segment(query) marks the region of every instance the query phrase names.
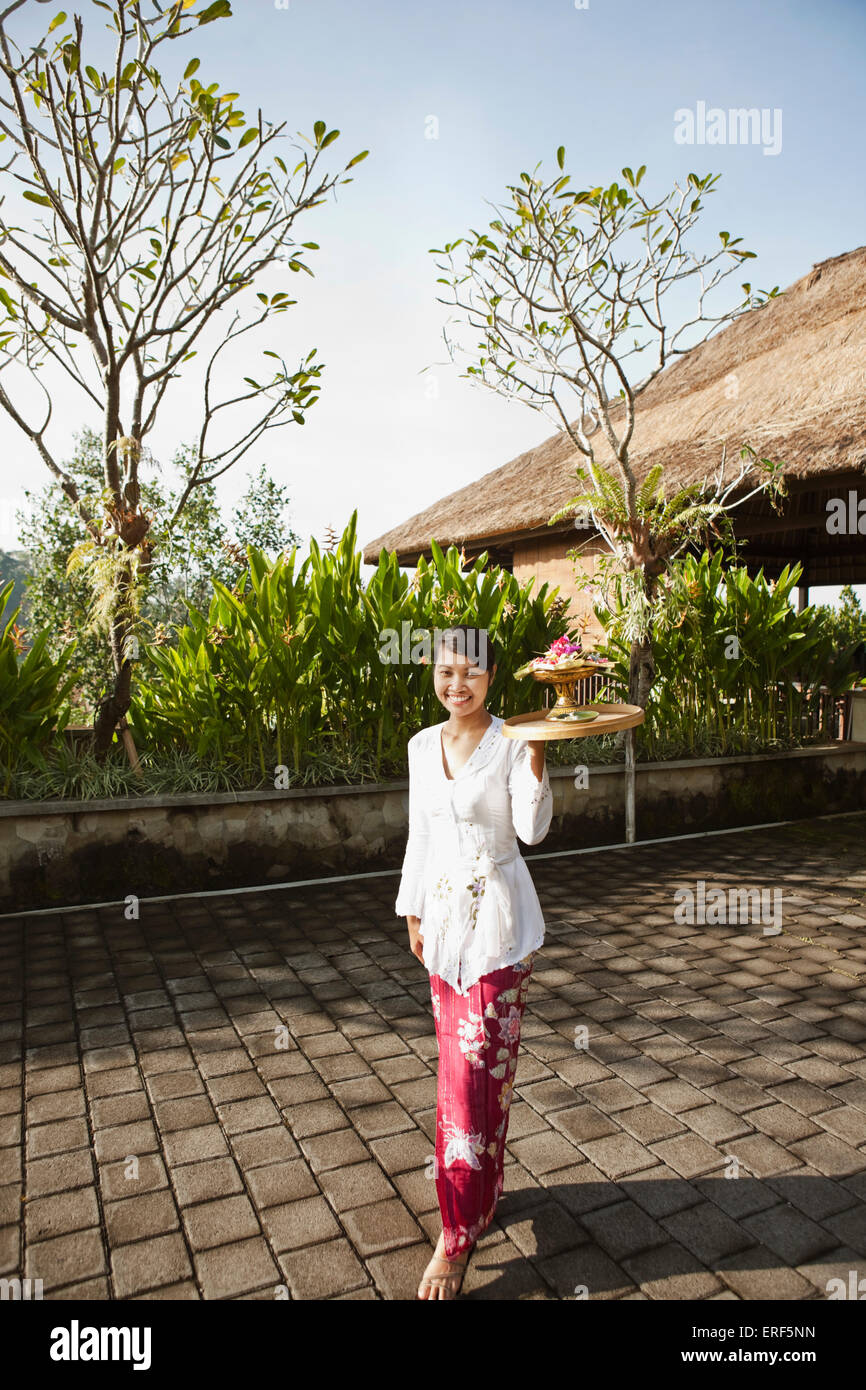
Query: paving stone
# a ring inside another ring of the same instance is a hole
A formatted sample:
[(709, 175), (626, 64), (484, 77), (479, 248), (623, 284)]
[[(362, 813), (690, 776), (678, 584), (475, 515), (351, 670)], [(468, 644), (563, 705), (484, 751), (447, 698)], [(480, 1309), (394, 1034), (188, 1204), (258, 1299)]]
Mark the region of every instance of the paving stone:
[(99, 1209), (95, 1187), (89, 1186), (78, 1190), (29, 1200), (24, 1209), (27, 1242), (33, 1242), (98, 1227), (100, 1219)]
[(371, 1161), (322, 1172), (318, 1177), (323, 1192), (337, 1211), (342, 1212), (369, 1203), (392, 1198), (396, 1195), (393, 1187), (377, 1163)]
[(160, 1189), (169, 1184), (162, 1156), (156, 1153), (133, 1156), (132, 1162), (125, 1159), (99, 1166), (99, 1178), (104, 1200), (121, 1199), (132, 1195)]
[(259, 1221), (246, 1195), (239, 1194), (183, 1207), (183, 1222), (191, 1248), (195, 1251), (200, 1251), (256, 1236), (260, 1233)]
[(786, 1203), (781, 1204), (746, 1218), (742, 1223), (743, 1229), (751, 1232), (756, 1243), (760, 1243), (780, 1256), (785, 1264), (794, 1266), (811, 1261), (839, 1244), (839, 1239), (829, 1231), (811, 1220), (801, 1212)]
[(866, 1114), (854, 1108), (843, 1105), (811, 1116), (813, 1124), (842, 1139), (851, 1146), (858, 1147), (866, 1144)]
[(670, 1300), (690, 1300), (707, 1298), (722, 1289), (721, 1281), (680, 1245), (670, 1243), (623, 1259), (622, 1264), (644, 1293), (650, 1298)]
[(254, 1238), (198, 1252), (195, 1256), (195, 1267), (205, 1298), (236, 1298), (246, 1293), (267, 1288), (273, 1292), (282, 1281), (282, 1273), (275, 1263), (263, 1238)]
[(231, 1157), (224, 1157), (198, 1161), (188, 1164), (172, 1166), (172, 1179), (179, 1203), (185, 1206), (215, 1198), (230, 1196), (243, 1190), (243, 1183), (237, 1165)]
[[(318, 1173), (369, 1159), (370, 1151), (352, 1128), (329, 1133), (309, 1136), (301, 1140), (301, 1149), (313, 1172)], [(392, 1146), (401, 1141), (427, 1144), (426, 1139), (417, 1132), (373, 1141), (370, 1147), (375, 1153), (379, 1147), (392, 1156), (392, 1161), (385, 1165), (392, 1172), (400, 1171), (397, 1165), (401, 1160), (395, 1158), (396, 1150)]]
[(418, 1226), (402, 1202), (396, 1198), (360, 1207), (343, 1213), (341, 1219), (346, 1232), (359, 1255), (366, 1261), (368, 1256), (379, 1254), (398, 1246), (413, 1244), (417, 1241), (419, 1234)]
[(590, 1243), (542, 1261), (539, 1266), (540, 1273), (552, 1285), (559, 1299), (594, 1300), (618, 1299), (635, 1290), (635, 1283), (625, 1270), (594, 1245)]
[(717, 1264), (716, 1271), (720, 1279), (742, 1298), (747, 1300), (778, 1301), (802, 1299), (810, 1295), (810, 1284), (799, 1273), (786, 1267), (779, 1257), (765, 1247), (757, 1246), (751, 1249), (726, 1258)]
[(797, 1272), (820, 1292), (822, 1298), (851, 1298), (852, 1281), (856, 1289), (859, 1283), (859, 1300), (863, 1297), (866, 1287), (863, 1282), (862, 1257), (849, 1247), (842, 1246), (822, 1256), (816, 1262), (807, 1262), (799, 1266)]
[(160, 1130), (163, 1134), (181, 1130), (196, 1129), (216, 1123), (217, 1118), (211, 1101), (204, 1095), (192, 1095), (154, 1102), (154, 1114)]
[(365, 1269), (347, 1240), (341, 1237), (316, 1246), (314, 1259), (309, 1250), (284, 1251), (279, 1257), (279, 1264), (292, 1297), (305, 1300), (336, 1298), (342, 1296), (357, 1296), (363, 1293), (375, 1294)]
[(27, 1132), (27, 1159), (31, 1160), (67, 1152), (79, 1148), (89, 1147), (90, 1140), (86, 1122), (83, 1118), (74, 1118), (35, 1126)]
[(720, 1103), (691, 1109), (683, 1114), (683, 1121), (687, 1128), (695, 1132), (715, 1146), (723, 1145), (733, 1138), (753, 1132), (751, 1120), (744, 1119)]
[(818, 1125), (805, 1118), (799, 1111), (781, 1103), (758, 1109), (750, 1114), (749, 1118), (754, 1127), (787, 1146), (793, 1141), (807, 1138), (820, 1132)]
[(45, 1196), (87, 1186), (92, 1183), (94, 1176), (94, 1165), (89, 1150), (79, 1150), (29, 1162), (27, 1166), (27, 1193), (30, 1198)]
[(858, 1251), (861, 1257), (866, 1255), (866, 1208), (861, 1204), (846, 1211), (824, 1218), (823, 1225), (838, 1237), (839, 1242), (849, 1245)]
[(616, 1186), (617, 1192), (630, 1198), (651, 1216), (657, 1219), (697, 1205), (701, 1199), (696, 1185), (692, 1185), (667, 1165), (660, 1163), (653, 1167), (642, 1171), (634, 1176), (621, 1179)]
[(540, 1133), (513, 1141), (508, 1138), (508, 1149), (529, 1172), (537, 1177), (560, 1168), (572, 1165), (580, 1159), (580, 1151), (563, 1136), (550, 1128)]
[(678, 1116), (689, 1110), (707, 1103), (701, 1091), (685, 1081), (674, 1080), (659, 1082), (645, 1090), (644, 1098), (671, 1114)]
[(247, 1180), (254, 1202), (258, 1210), (295, 1201), (304, 1197), (317, 1196), (320, 1188), (303, 1158), (287, 1161), (249, 1170)]
[(590, 1237), (615, 1261), (622, 1261), (623, 1256), (631, 1255), (668, 1241), (665, 1232), (637, 1203), (626, 1198), (599, 1209), (585, 1213), (581, 1218), (581, 1223)]
[(646, 1103), (624, 1110), (617, 1111), (616, 1124), (626, 1130), (635, 1138), (645, 1144), (682, 1133), (685, 1127), (683, 1121), (662, 1110), (650, 1103)]
[(43, 1280), (44, 1292), (102, 1274), (107, 1270), (102, 1237), (99, 1229), (94, 1228), (60, 1236), (29, 1244), (26, 1249), (24, 1274), (27, 1278)]
[(260, 1214), (261, 1225), (273, 1249), (278, 1253), (288, 1250), (294, 1250), (338, 1237), (341, 1233), (340, 1227), (326, 1201), (320, 1196), (311, 1196), (304, 1199), (266, 1208)]
[[(81, 1089), (70, 1089), (56, 1092), (36, 1095), (27, 1102), (27, 1122), (31, 1125), (36, 1125), (50, 1121), (85, 1116), (85, 1096)], [(12, 1099), (12, 1107), (17, 1113), (21, 1103), (17, 1087), (16, 1094)]]
[(769, 1088), (769, 1096), (811, 1118), (818, 1113), (827, 1111), (833, 1104), (832, 1095), (820, 1087), (803, 1080), (794, 1079)]
[(288, 1160), (300, 1156), (300, 1149), (289, 1131), (282, 1125), (232, 1136), (232, 1149), (239, 1165), (245, 1170), (275, 1162)]
[(574, 1219), (558, 1202), (544, 1200), (532, 1204), (531, 1208), (508, 1215), (504, 1204), (497, 1208), (498, 1222), (511, 1242), (527, 1257), (539, 1261), (586, 1243), (589, 1237), (581, 1222)]
[(700, 1176), (721, 1166), (723, 1159), (720, 1151), (694, 1134), (687, 1134), (653, 1143), (650, 1147), (649, 1157), (654, 1155), (653, 1162), (658, 1158), (686, 1178)]
[[(582, 1105), (550, 1112), (549, 1118), (551, 1123), (573, 1143), (604, 1137), (618, 1132), (618, 1116), (616, 1121), (603, 1113), (591, 1104), (587, 1103)], [(637, 1107), (638, 1110), (646, 1107)]]
[(732, 1219), (711, 1202), (704, 1201), (685, 1210), (664, 1217), (661, 1223), (668, 1235), (689, 1251), (704, 1265), (711, 1268), (722, 1258), (754, 1245), (755, 1241), (743, 1228), (742, 1224)]
[(414, 1127), (413, 1120), (397, 1102), (391, 1102), (363, 1106), (353, 1112), (352, 1123), (361, 1137), (370, 1141)]
[(109, 1243), (112, 1249), (137, 1240), (150, 1238), (177, 1230), (179, 1225), (177, 1210), (171, 1193), (165, 1189), (155, 1192), (127, 1198), (123, 1200), (109, 1203), (105, 1207), (105, 1220)]
[[(321, 1100), (286, 1108), (284, 1112), (285, 1121), (295, 1139), (300, 1140), (313, 1135), (331, 1132), (349, 1126), (350, 1122), (338, 1104), (332, 1100)], [(383, 1107), (368, 1107), (369, 1111)], [(360, 1128), (360, 1124), (356, 1120), (356, 1127)]]
[(803, 1162), (810, 1164), (819, 1171), (829, 1176), (845, 1176), (855, 1174), (863, 1170), (864, 1164), (863, 1155), (849, 1145), (829, 1134), (823, 1133), (810, 1138), (794, 1142), (789, 1147), (792, 1153), (797, 1155)]
[(94, 1134), (94, 1150), (98, 1162), (105, 1164), (134, 1155), (139, 1157), (144, 1154), (158, 1151), (159, 1143), (153, 1124), (148, 1121), (137, 1122), (103, 1130), (96, 1130)]
[(758, 1177), (767, 1177), (801, 1167), (806, 1160), (787, 1148), (780, 1145), (766, 1135), (752, 1135), (736, 1139), (726, 1146), (725, 1158), (727, 1162), (731, 1156), (735, 1157), (748, 1171)]

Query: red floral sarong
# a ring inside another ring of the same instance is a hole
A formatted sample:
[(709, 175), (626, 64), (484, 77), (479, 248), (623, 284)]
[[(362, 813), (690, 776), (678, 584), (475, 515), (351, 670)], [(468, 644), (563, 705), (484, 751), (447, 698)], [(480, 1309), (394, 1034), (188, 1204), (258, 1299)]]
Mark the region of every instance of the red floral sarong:
[(522, 1021), (535, 952), (524, 960), (481, 977), (463, 996), (437, 975), (430, 975), (431, 996), (439, 1048), (437, 1095), (437, 1121), (434, 1177), (443, 1225), (446, 1256), (453, 1257), (471, 1245), (488, 1227), (503, 1187), (504, 1153)]

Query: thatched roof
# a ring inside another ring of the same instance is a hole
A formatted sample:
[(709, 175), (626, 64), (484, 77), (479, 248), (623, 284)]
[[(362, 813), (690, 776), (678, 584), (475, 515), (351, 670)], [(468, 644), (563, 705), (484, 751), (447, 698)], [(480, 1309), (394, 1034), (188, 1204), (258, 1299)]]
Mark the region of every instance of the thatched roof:
[[(656, 462), (663, 461), (671, 484), (698, 481), (717, 466), (726, 441), (729, 467), (739, 463), (739, 449), (748, 442), (763, 456), (786, 461), (786, 476), (792, 480), (866, 473), (866, 246), (821, 262), (775, 298), (747, 312), (666, 368), (638, 398), (630, 458), (639, 478)], [(553, 535), (546, 520), (576, 492), (571, 465), (581, 458), (565, 433), (559, 433), (429, 507), (365, 546), (364, 561), (375, 564), (382, 549), (395, 550), (406, 565), (429, 553), (431, 535), (442, 545), (467, 543), (474, 552), (538, 534)], [(731, 374), (736, 375), (737, 395), (732, 399)]]

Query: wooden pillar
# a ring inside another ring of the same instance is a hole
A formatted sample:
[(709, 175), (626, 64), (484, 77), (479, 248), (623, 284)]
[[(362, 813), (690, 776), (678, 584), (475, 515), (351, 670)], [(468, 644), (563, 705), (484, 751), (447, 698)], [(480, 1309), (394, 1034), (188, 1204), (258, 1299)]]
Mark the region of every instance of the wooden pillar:
[(635, 839), (635, 770), (634, 747), (634, 728), (629, 728), (625, 733), (625, 809), (626, 843), (634, 843)]

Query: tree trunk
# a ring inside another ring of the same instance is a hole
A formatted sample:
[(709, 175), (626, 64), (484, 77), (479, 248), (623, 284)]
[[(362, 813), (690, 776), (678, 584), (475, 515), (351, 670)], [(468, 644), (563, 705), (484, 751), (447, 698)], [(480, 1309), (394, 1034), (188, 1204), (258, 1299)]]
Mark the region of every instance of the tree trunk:
[(651, 636), (639, 641), (635, 641), (631, 644), (629, 679), (629, 703), (646, 708), (649, 696), (655, 677), (655, 667)]
[(103, 761), (111, 747), (116, 726), (127, 713), (131, 703), (132, 662), (127, 652), (127, 642), (129, 635), (129, 625), (124, 613), (129, 597), (129, 572), (120, 587), (115, 614), (111, 623), (111, 651), (115, 672), (113, 686), (98, 704), (93, 729), (92, 751), (99, 761)]
[(100, 761), (104, 759), (111, 747), (114, 731), (119, 721), (127, 712), (131, 703), (131, 680), (132, 664), (128, 659), (123, 661), (120, 670), (115, 676), (114, 687), (99, 703), (94, 724), (92, 745), (94, 754)]

